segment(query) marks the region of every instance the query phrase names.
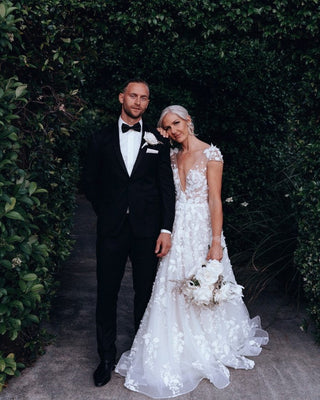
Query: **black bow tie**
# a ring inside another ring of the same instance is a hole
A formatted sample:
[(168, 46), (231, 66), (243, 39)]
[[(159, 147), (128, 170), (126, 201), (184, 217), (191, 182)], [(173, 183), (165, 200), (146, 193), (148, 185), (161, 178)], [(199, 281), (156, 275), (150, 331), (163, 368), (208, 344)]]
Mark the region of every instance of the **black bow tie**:
[(122, 123), (122, 127), (121, 128), (123, 133), (124, 133), (130, 130), (130, 129), (140, 132), (141, 130), (141, 126), (139, 122), (138, 122), (132, 126), (130, 126), (124, 123)]

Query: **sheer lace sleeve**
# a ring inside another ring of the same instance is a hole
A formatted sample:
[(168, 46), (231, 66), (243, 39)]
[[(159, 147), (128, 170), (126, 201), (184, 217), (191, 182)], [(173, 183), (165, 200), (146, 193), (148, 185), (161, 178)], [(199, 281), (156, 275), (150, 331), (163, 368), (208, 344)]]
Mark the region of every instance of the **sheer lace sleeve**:
[(178, 152), (178, 149), (176, 148), (171, 149), (173, 148), (170, 149), (170, 154), (171, 164), (172, 168), (176, 166), (176, 156)]
[(178, 148), (174, 147), (176, 148), (170, 148), (170, 155), (171, 157), (176, 154), (178, 153)]
[(224, 163), (223, 162), (223, 157), (219, 149), (211, 144), (211, 145), (209, 148), (205, 149), (204, 153), (209, 161), (216, 161)]

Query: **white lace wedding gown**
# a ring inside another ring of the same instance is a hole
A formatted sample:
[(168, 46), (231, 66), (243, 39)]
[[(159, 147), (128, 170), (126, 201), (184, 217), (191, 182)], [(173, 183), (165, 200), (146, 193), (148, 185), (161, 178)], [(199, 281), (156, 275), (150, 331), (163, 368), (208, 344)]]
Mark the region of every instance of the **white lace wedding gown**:
[[(167, 256), (162, 259), (155, 281), (151, 298), (130, 351), (123, 354), (116, 367), (116, 371), (125, 377), (125, 385), (128, 389), (145, 394), (154, 398), (171, 398), (192, 391), (203, 378), (207, 378), (218, 388), (225, 388), (229, 383), (229, 371), (227, 367), (250, 369), (254, 367), (254, 361), (245, 357), (259, 355), (262, 346), (268, 342), (268, 334), (261, 329), (259, 316), (251, 319), (241, 297), (235, 302), (223, 302), (210, 308), (191, 304), (177, 289), (177, 282), (190, 277), (194, 269), (199, 267), (205, 259), (211, 239), (211, 229), (206, 174), (208, 161), (223, 162), (220, 151), (212, 145), (199, 153), (196, 162), (187, 174), (185, 191), (183, 191), (179, 176), (176, 157), (177, 151), (172, 151), (171, 158), (176, 191), (176, 211), (172, 237), (172, 247)], [(223, 234), (221, 240), (224, 249), (222, 263), (224, 269), (223, 273), (225, 280), (235, 282)]]

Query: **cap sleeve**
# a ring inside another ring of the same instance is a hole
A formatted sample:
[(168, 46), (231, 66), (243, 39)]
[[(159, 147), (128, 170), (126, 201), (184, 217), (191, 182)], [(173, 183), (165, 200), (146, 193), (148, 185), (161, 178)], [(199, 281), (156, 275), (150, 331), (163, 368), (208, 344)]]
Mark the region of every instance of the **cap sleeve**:
[(209, 161), (216, 161), (224, 163), (223, 162), (223, 157), (219, 149), (211, 144), (210, 147), (204, 150), (204, 153)]
[(172, 156), (178, 153), (178, 148), (174, 147), (176, 148), (170, 148), (170, 156)]

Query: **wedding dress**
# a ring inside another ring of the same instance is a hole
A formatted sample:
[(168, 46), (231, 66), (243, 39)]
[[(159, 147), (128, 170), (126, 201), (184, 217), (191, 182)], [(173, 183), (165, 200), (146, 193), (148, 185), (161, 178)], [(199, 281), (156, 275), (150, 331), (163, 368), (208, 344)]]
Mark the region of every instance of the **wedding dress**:
[[(268, 342), (268, 334), (261, 329), (259, 316), (251, 319), (241, 297), (236, 301), (225, 301), (211, 307), (200, 306), (190, 302), (178, 289), (179, 283), (190, 277), (195, 269), (202, 265), (208, 251), (208, 246), (211, 242), (211, 226), (208, 202), (208, 188), (206, 174), (208, 161), (223, 162), (219, 149), (212, 145), (203, 151), (198, 152), (196, 162), (187, 173), (185, 187), (181, 184), (177, 163), (177, 149), (172, 151), (171, 157), (176, 193), (176, 211), (172, 237), (172, 246), (170, 252), (161, 261), (153, 288), (153, 292), (131, 350), (123, 354), (116, 367), (116, 372), (125, 376), (125, 385), (128, 389), (145, 394), (153, 398), (169, 398), (184, 394), (193, 390), (203, 378), (207, 378), (218, 388), (225, 388), (229, 383), (229, 371), (227, 367), (250, 369), (254, 367), (254, 361), (245, 357), (259, 355), (262, 346)], [(220, 240), (223, 248), (223, 275), (225, 280), (236, 283), (229, 258), (223, 234)]]

